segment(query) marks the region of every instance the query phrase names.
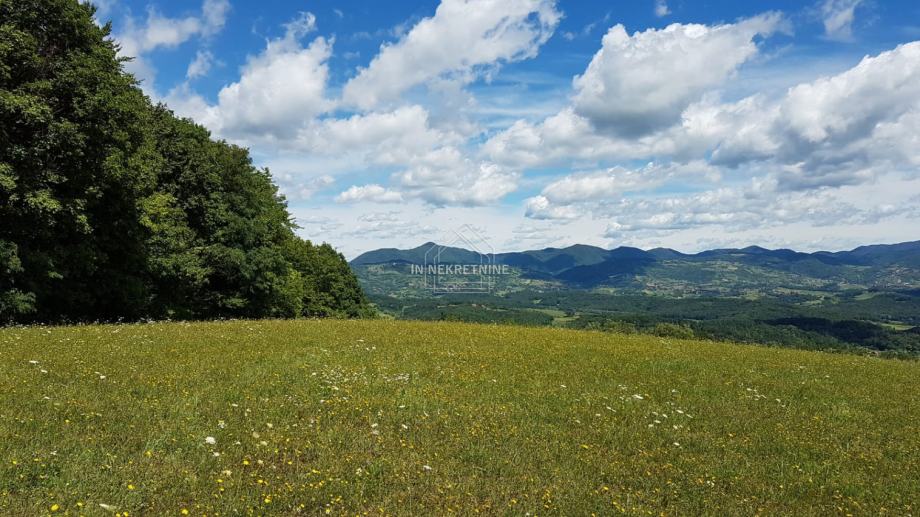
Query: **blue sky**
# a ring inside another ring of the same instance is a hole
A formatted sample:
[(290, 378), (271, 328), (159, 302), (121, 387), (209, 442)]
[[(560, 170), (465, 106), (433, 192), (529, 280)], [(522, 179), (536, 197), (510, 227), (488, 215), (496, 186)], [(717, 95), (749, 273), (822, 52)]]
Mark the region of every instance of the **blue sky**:
[(306, 238), (331, 242), (349, 256), (378, 247), (406, 247), (437, 239), (461, 224), (473, 224), (501, 250), (562, 246), (579, 242), (605, 246), (674, 247), (685, 251), (752, 244), (803, 249), (840, 249), (871, 242), (894, 242), (920, 238), (920, 142), (920, 36), (920, 5), (912, 1), (851, 0), (781, 1), (648, 1), (461, 0), (394, 2), (206, 0), (202, 2), (107, 0), (98, 2), (97, 20), (111, 20), (115, 37), (148, 95), (211, 129), (216, 136), (250, 148), (257, 165), (269, 167), (286, 196)]

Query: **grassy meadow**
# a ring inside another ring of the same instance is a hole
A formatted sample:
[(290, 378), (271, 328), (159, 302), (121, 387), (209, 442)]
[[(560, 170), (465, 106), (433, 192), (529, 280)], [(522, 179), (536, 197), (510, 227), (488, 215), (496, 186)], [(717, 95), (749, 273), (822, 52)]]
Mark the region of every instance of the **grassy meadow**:
[(920, 513), (920, 362), (560, 329), (388, 321), (318, 321), (302, 320), (0, 328), (0, 515), (106, 515), (485, 514), (536, 515), (683, 514), (908, 515)]

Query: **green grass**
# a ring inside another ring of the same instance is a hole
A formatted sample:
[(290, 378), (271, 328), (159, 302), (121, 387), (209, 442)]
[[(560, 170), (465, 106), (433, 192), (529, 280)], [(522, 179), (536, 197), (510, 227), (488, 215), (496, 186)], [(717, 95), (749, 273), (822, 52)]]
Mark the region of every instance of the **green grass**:
[(107, 515), (100, 503), (134, 515), (163, 515), (312, 514), (562, 514), (817, 514), (908, 515), (920, 510), (920, 362), (554, 329), (388, 321), (246, 321), (214, 323), (12, 328), (0, 329), (0, 515)]

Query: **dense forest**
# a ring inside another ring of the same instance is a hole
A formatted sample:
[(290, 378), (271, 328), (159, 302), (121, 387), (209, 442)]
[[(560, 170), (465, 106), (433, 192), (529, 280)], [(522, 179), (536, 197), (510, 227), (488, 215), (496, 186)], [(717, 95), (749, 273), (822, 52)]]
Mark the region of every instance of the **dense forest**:
[(92, 7), (73, 0), (0, 0), (0, 321), (75, 321), (158, 318), (361, 316), (370, 311), (364, 295), (343, 257), (327, 244), (317, 245), (296, 236), (294, 222), (268, 171), (254, 167), (247, 150), (212, 138), (207, 130), (189, 120), (178, 118), (163, 105), (153, 105), (125, 70), (108, 27), (94, 24)]

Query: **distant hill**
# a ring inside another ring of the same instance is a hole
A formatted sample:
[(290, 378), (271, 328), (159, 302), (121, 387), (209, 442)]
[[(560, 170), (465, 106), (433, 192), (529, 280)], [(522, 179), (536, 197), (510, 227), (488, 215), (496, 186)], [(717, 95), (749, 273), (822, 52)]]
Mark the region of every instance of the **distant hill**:
[(849, 251), (805, 253), (787, 249), (772, 250), (757, 246), (735, 249), (716, 249), (688, 255), (665, 247), (648, 250), (621, 246), (611, 250), (585, 245), (484, 255), (462, 248), (438, 246), (430, 242), (409, 250), (382, 249), (366, 252), (350, 262), (368, 292), (382, 292), (374, 277), (386, 272), (388, 280), (385, 290), (392, 291), (395, 278), (407, 271), (406, 265), (432, 263), (434, 254), (440, 253), (440, 264), (475, 264), (484, 260), (509, 266), (516, 274), (500, 286), (508, 291), (523, 288), (590, 289), (602, 287), (677, 295), (716, 295), (771, 294), (801, 291), (838, 291), (850, 289), (920, 289), (920, 241), (896, 244), (862, 246)]

